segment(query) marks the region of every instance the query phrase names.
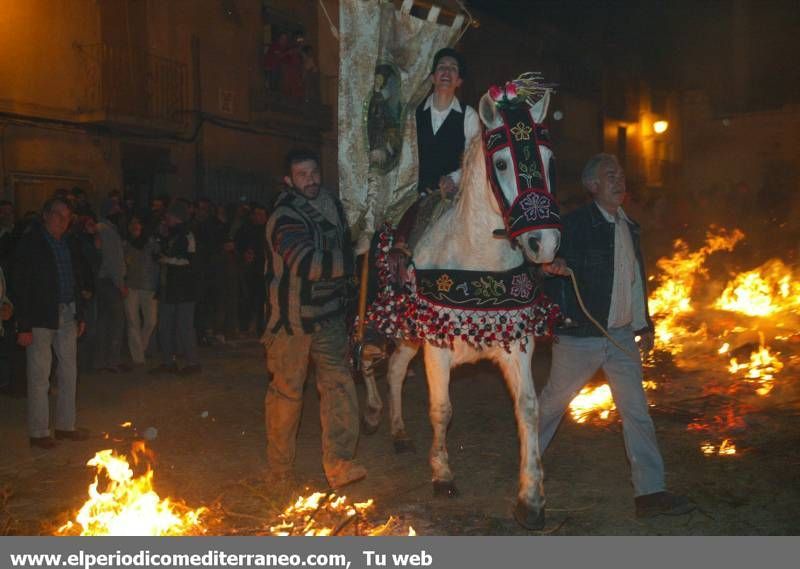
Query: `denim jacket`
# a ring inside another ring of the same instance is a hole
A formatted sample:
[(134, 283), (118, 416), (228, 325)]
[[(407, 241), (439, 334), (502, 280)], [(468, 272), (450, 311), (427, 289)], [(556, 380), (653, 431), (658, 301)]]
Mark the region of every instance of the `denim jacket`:
[[(566, 260), (567, 264), (574, 272), (584, 304), (595, 319), (607, 329), (613, 284), (615, 224), (607, 221), (594, 202), (577, 209), (564, 217), (561, 244), (558, 255)], [(553, 301), (559, 304), (567, 321), (556, 329), (557, 335), (564, 335), (585, 337), (603, 335), (584, 314), (579, 306), (570, 277), (554, 277), (545, 279), (544, 286), (547, 293)], [(644, 293), (644, 313), (647, 326), (642, 330), (654, 330), (647, 306), (647, 283), (640, 246), (640, 225), (630, 221), (629, 227), (637, 261)]]

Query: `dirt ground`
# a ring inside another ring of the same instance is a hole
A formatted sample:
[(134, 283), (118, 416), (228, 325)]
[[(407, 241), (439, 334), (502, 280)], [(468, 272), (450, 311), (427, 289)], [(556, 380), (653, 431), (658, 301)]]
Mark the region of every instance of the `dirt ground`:
[[(160, 495), (178, 498), (194, 507), (213, 504), (220, 515), (213, 534), (263, 534), (264, 526), (299, 492), (326, 488), (320, 462), (318, 397), (312, 385), (306, 391), (305, 409), (299, 435), (297, 468), (302, 487), (279, 489), (265, 485), (265, 443), (262, 407), (266, 384), (262, 350), (254, 340), (235, 344), (203, 349), (204, 373), (193, 377), (151, 376), (142, 371), (124, 375), (82, 374), (79, 381), (79, 424), (92, 429), (93, 437), (87, 442), (68, 442), (51, 451), (30, 450), (25, 431), (25, 399), (0, 398), (0, 433), (3, 443), (0, 459), (0, 527), (13, 534), (48, 534), (82, 504), (94, 473), (84, 465), (99, 449), (112, 447), (126, 454), (136, 434), (154, 426), (159, 434), (149, 445), (155, 453), (155, 485)], [(649, 394), (671, 490), (687, 494), (699, 505), (696, 512), (686, 516), (645, 520), (635, 519), (629, 474), (618, 420), (577, 424), (566, 418), (545, 458), (547, 509), (546, 535), (778, 535), (799, 533), (800, 485), (800, 405), (797, 357), (784, 368), (769, 399), (740, 393), (734, 397), (721, 388), (725, 368), (701, 362), (693, 372), (677, 370), (664, 363), (646, 374), (660, 386)], [(416, 454), (394, 454), (385, 420), (376, 435), (360, 437), (359, 457), (369, 469), (368, 478), (344, 492), (353, 499), (375, 499), (377, 520), (392, 515), (426, 535), (527, 535), (511, 518), (518, 477), (518, 444), (511, 404), (498, 371), (486, 364), (457, 369), (451, 387), (454, 415), (447, 442), (461, 497), (433, 499), (426, 454), (432, 433), (427, 418), (427, 391), (421, 366), (414, 362), (419, 374), (407, 381), (405, 392), (406, 424), (416, 443)], [(740, 452), (733, 456), (706, 456), (699, 450), (703, 440), (724, 435), (734, 439)], [(540, 388), (547, 376), (550, 347), (539, 345), (535, 362), (536, 382)], [(733, 431), (722, 433), (722, 420), (740, 412)], [(709, 425), (711, 432), (686, 429), (690, 423)], [(133, 428), (119, 426), (131, 420)]]

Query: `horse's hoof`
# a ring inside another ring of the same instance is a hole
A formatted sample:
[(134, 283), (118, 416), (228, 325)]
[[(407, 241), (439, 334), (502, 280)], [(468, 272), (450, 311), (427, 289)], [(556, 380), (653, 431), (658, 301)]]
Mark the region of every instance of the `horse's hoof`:
[(458, 496), (459, 492), (453, 481), (443, 481), (433, 480), (433, 491), (435, 497), (443, 497), (454, 498)]
[(393, 443), (395, 452), (397, 454), (412, 453), (417, 452), (413, 441), (409, 438), (405, 438), (403, 439), (394, 439)]
[(515, 506), (513, 513), (515, 520), (523, 527), (529, 530), (542, 530), (545, 526), (545, 511), (543, 507), (541, 510), (533, 510), (526, 504), (520, 500), (518, 500)]
[(365, 416), (362, 416), (361, 423), (361, 432), (365, 435), (373, 435), (378, 431), (380, 423), (377, 420), (375, 423), (371, 423)]

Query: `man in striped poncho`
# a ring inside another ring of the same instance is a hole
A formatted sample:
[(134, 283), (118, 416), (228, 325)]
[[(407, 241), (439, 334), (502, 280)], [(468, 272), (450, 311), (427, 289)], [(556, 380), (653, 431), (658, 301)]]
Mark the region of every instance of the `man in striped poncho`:
[(271, 478), (279, 480), (290, 476), (295, 454), (295, 441), (301, 414), (303, 393), (309, 362), (313, 362), (321, 403), (323, 468), (331, 488), (337, 488), (365, 478), (366, 470), (353, 460), (358, 436), (358, 402), (347, 358), (348, 345), (344, 316), (348, 280), (354, 273), (354, 256), (342, 205), (335, 196), (322, 187), (318, 158), (312, 152), (297, 150), (289, 153), (286, 159), (286, 187), (278, 197), (266, 226), (266, 275), (268, 291), (268, 324), (262, 340), (266, 349), (268, 370), (272, 375), (265, 401), (268, 460)]

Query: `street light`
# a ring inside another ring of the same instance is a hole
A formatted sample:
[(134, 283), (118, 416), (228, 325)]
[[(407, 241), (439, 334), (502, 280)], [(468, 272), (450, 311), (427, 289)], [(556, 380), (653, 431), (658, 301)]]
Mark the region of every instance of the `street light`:
[(662, 134), (668, 129), (669, 125), (668, 121), (664, 120), (659, 120), (655, 122), (654, 121), (653, 126), (654, 132), (657, 134)]

